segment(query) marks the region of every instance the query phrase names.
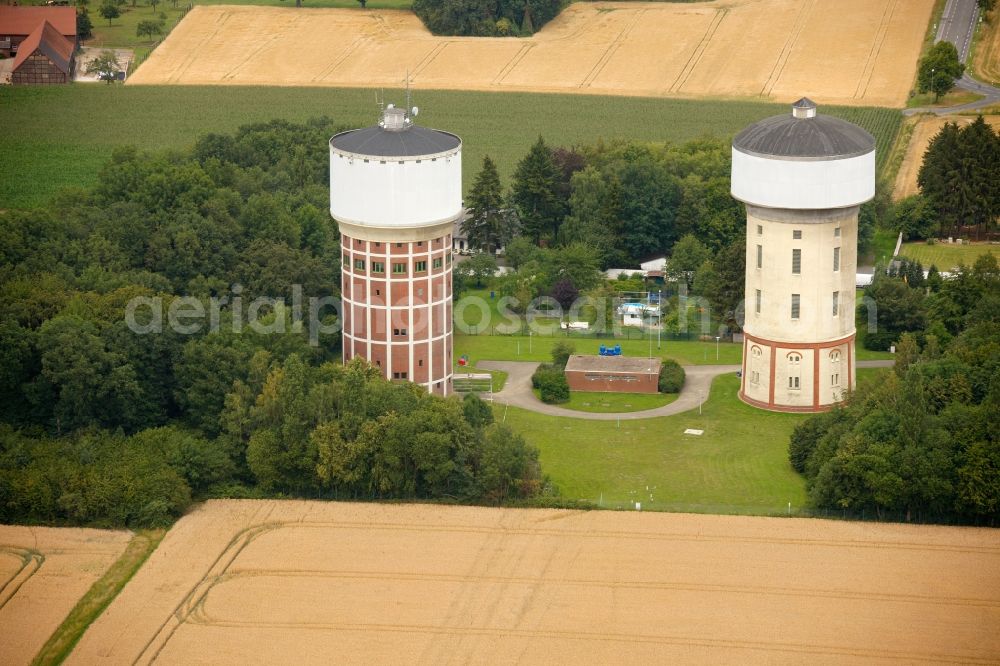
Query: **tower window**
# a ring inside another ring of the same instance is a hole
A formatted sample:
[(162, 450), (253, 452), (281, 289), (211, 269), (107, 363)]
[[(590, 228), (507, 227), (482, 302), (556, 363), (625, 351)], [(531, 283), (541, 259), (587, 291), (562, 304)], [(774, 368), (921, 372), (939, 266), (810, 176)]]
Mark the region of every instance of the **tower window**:
[(403, 336), (407, 335), (407, 329), (405, 328), (395, 328), (392, 333), (396, 336)]
[(801, 249), (792, 249), (792, 274), (801, 274)]
[(427, 268), (427, 261), (416, 261), (414, 267), (414, 272), (426, 272)]
[(802, 239), (802, 231), (800, 230), (793, 230), (793, 239), (798, 240)]
[(357, 270), (364, 271), (365, 269), (365, 261), (362, 259), (356, 259), (354, 262), (354, 268)]
[(835, 373), (831, 375), (831, 386), (835, 387), (840, 385), (839, 384), (839, 373)]
[(423, 359), (419, 359), (418, 361), (418, 365), (419, 367), (423, 367)]
[(788, 355), (788, 360), (791, 367), (789, 368), (788, 387), (791, 390), (798, 390), (800, 387), (800, 369), (801, 355), (797, 353), (792, 353)]
[(403, 243), (398, 242), (395, 244), (397, 248), (401, 248), (403, 247)]
[(363, 241), (359, 239), (356, 240), (356, 245), (360, 247), (363, 245)]
[(791, 294), (791, 319), (799, 319), (800, 315), (800, 294)]
[(417, 244), (418, 247), (423, 247), (424, 243), (423, 241), (418, 241)]
[(757, 228), (757, 235), (761, 236), (763, 232), (763, 228), (762, 225), (757, 225), (756, 230)]
[(839, 313), (839, 291), (834, 291), (832, 294), (832, 314), (835, 318)]
[(443, 266), (443, 262), (442, 258), (435, 258), (433, 261), (432, 265), (434, 269), (439, 269)]
[(756, 249), (756, 268), (762, 268), (762, 245), (757, 244)]
[(835, 247), (833, 250), (833, 269), (835, 272), (840, 270), (840, 247)]
[(374, 273), (385, 273), (385, 266), (383, 262), (377, 262), (373, 261), (371, 264), (371, 271)]
[(760, 289), (756, 289), (755, 292), (755, 313), (760, 314), (761, 310), (762, 293)]
[(393, 263), (393, 274), (406, 274), (406, 263)]
[(841, 227), (838, 227), (834, 229), (834, 236), (836, 237), (840, 237), (841, 235)]

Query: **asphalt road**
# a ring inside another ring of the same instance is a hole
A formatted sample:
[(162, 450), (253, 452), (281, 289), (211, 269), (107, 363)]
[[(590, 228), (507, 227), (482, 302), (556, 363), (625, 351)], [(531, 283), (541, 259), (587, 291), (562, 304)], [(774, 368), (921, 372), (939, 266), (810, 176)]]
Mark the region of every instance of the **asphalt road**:
[(960, 60), (964, 62), (968, 56), (975, 27), (978, 20), (979, 12), (976, 0), (948, 0), (939, 23), (935, 42), (949, 41), (955, 45), (958, 51)]
[[(972, 38), (980, 15), (976, 0), (948, 0), (937, 28), (936, 41), (949, 41), (955, 45), (963, 62), (967, 59), (972, 42)], [(1000, 89), (978, 81), (966, 73), (957, 83), (957, 87), (984, 96), (979, 101), (944, 108), (934, 107), (904, 109), (903, 114), (908, 116), (920, 113), (933, 113), (937, 115), (945, 115), (963, 112), (1000, 104)]]
[[(493, 395), (494, 404), (505, 404), (552, 416), (559, 416), (578, 419), (610, 421), (617, 420), (635, 420), (673, 415), (697, 408), (700, 403), (707, 399), (714, 378), (723, 374), (734, 373), (741, 369), (741, 365), (716, 365), (684, 366), (686, 377), (684, 386), (675, 402), (657, 408), (635, 412), (613, 413), (595, 413), (573, 410), (541, 402), (533, 393), (531, 385), (531, 375), (540, 363), (534, 362), (504, 361), (479, 361), (477, 369), (502, 370), (509, 374), (503, 389)], [(858, 368), (892, 367), (894, 361), (890, 360), (856, 362)]]

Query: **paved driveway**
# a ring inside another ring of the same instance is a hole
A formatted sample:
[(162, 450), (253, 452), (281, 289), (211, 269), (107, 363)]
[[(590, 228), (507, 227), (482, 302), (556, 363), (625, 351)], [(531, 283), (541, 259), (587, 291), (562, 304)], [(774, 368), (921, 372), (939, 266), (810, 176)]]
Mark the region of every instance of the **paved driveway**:
[[(494, 401), (548, 415), (588, 420), (612, 421), (617, 420), (635, 420), (679, 414), (695, 408), (708, 397), (711, 384), (715, 377), (740, 370), (740, 365), (714, 365), (684, 366), (686, 377), (684, 387), (676, 400), (668, 405), (648, 410), (617, 413), (595, 413), (573, 410), (541, 402), (533, 393), (531, 385), (531, 375), (540, 363), (513, 361), (479, 361), (476, 368), (490, 370), (500, 370), (508, 373), (508, 379), (501, 391), (494, 393)], [(858, 368), (891, 367), (894, 361), (862, 361), (857, 363)]]

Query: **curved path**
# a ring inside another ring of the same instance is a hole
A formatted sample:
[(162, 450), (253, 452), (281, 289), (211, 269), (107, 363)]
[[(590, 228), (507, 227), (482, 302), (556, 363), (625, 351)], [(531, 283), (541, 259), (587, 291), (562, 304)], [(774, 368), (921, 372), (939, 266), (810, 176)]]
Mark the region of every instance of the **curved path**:
[[(741, 365), (714, 365), (684, 366), (686, 377), (684, 386), (675, 402), (653, 409), (631, 412), (609, 413), (596, 413), (573, 410), (541, 402), (533, 393), (531, 385), (531, 375), (540, 363), (516, 361), (481, 361), (475, 366), (479, 369), (505, 371), (509, 376), (502, 390), (494, 394), (494, 402), (500, 402), (542, 414), (587, 420), (637, 420), (678, 414), (695, 408), (708, 397), (712, 382), (716, 376), (740, 371)], [(858, 368), (891, 367), (894, 361), (859, 361)]]

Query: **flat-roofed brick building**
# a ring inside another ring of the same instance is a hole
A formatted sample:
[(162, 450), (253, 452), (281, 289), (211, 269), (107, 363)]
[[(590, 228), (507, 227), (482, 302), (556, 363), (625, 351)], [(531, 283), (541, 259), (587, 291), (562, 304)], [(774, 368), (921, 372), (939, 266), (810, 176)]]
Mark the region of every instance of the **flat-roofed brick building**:
[(661, 359), (612, 356), (573, 355), (569, 359), (564, 371), (570, 390), (589, 392), (616, 392), (657, 393)]

